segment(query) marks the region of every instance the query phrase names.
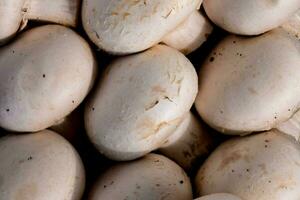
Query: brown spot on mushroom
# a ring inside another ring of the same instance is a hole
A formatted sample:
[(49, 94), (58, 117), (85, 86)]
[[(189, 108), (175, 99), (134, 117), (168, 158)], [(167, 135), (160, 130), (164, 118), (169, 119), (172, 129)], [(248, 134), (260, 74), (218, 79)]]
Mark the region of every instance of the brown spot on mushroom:
[(210, 57), (209, 61), (212, 62), (216, 59), (214, 57)]
[(6, 111), (7, 112), (9, 112), (11, 110), (7, 108)]
[(153, 93), (154, 92), (161, 93), (166, 93), (166, 89), (158, 85), (153, 87), (152, 88)]
[(268, 174), (266, 167), (267, 166), (263, 163), (261, 164), (259, 164), (258, 167), (262, 170), (263, 174)]
[(222, 170), (226, 167), (232, 163), (233, 163), (243, 158), (243, 155), (241, 154), (237, 151), (236, 152), (232, 152), (231, 155), (228, 156), (224, 158), (220, 164), (220, 167), (219, 165), (218, 170)]
[(30, 155), (27, 159), (28, 161), (33, 159), (32, 155), (31, 157)]
[(44, 78), (47, 76), (44, 74), (41, 76)]
[(248, 90), (251, 94), (256, 95), (259, 93), (254, 89), (250, 87), (249, 86)]

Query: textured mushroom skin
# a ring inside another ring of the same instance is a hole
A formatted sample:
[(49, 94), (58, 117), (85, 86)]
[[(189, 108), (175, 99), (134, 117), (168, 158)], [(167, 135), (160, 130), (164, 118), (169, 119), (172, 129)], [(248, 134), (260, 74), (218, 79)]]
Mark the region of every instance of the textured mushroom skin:
[(265, 32), (277, 27), (282, 24), (297, 11), (300, 7), (300, 0), (204, 0), (203, 4), (206, 12), (210, 19), (217, 25), (230, 32), (243, 35), (257, 35)]
[(89, 200), (111, 199), (115, 200), (132, 199), (155, 200), (161, 199), (168, 200), (192, 200), (192, 190), (190, 180), (182, 169), (176, 164), (174, 162), (163, 156), (153, 154), (149, 154), (142, 159), (117, 165), (111, 168), (102, 175), (96, 183), (90, 193)]
[(80, 200), (84, 190), (85, 178), (84, 168), (82, 162), (74, 148), (64, 139), (57, 134), (47, 130), (37, 133), (21, 135), (11, 135), (0, 138), (0, 197), (4, 200), (52, 200), (56, 199), (73, 200)]
[(21, 35), (12, 43), (0, 50), (0, 126), (5, 129), (14, 131), (27, 132), (32, 132), (42, 130), (54, 124), (61, 119), (66, 116), (80, 104), (89, 91), (93, 83), (96, 73), (96, 63), (94, 59), (92, 51), (89, 46), (83, 39), (70, 29), (62, 26), (54, 25), (49, 25), (36, 28), (28, 31)]
[(281, 199), (298, 200), (300, 197), (300, 146), (293, 138), (275, 130), (251, 136), (232, 139), (222, 144), (213, 152), (200, 169), (195, 180), (197, 190), (200, 195), (204, 195), (221, 192), (227, 192), (238, 196), (245, 200), (252, 200), (256, 199), (263, 200), (283, 200)]
[(136, 1), (118, 0), (83, 0), (82, 15), (83, 27), (92, 41), (100, 48), (108, 52), (115, 54), (128, 54), (144, 50), (160, 42), (165, 35), (174, 29), (190, 15), (193, 11), (197, 9), (202, 2), (202, 0), (170, 0), (166, 1), (156, 0), (140, 0)]
[(180, 122), (182, 117), (189, 111), (193, 103), (197, 93), (197, 75), (193, 66), (187, 58), (178, 51), (166, 46), (158, 45), (142, 53), (117, 59), (109, 66), (102, 79), (98, 84), (93, 94), (89, 99), (86, 105), (85, 112), (85, 125), (88, 135), (99, 151), (108, 157), (115, 160), (130, 160), (141, 156), (161, 146), (165, 140), (172, 132)]
[(208, 124), (218, 130), (227, 134), (243, 134), (255, 131), (269, 130), (279, 124), (289, 119), (298, 109), (300, 105), (300, 46), (299, 40), (294, 36), (279, 28), (258, 37), (248, 38), (240, 37), (231, 35), (225, 38), (212, 52), (203, 66), (199, 73), (199, 92), (195, 104), (199, 113)]

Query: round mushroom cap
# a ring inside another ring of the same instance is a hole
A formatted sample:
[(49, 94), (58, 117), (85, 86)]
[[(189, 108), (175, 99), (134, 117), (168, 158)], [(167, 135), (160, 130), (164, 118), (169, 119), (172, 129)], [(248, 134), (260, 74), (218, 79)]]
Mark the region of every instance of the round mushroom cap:
[(204, 0), (203, 4), (206, 12), (208, 16), (215, 24), (228, 31), (232, 33), (244, 35), (257, 35), (265, 32), (275, 28), (279, 26), (285, 22), (290, 17), (300, 8), (300, 0)]
[(88, 200), (111, 199), (132, 199), (155, 200), (161, 199), (168, 200), (192, 200), (192, 190), (190, 180), (182, 169), (172, 161), (163, 156), (155, 154), (149, 154), (141, 159), (117, 165), (111, 168), (103, 174), (95, 184), (89, 196)]
[(246, 137), (241, 137), (229, 140), (218, 147), (205, 162), (197, 174), (195, 182), (197, 191), (201, 195), (223, 192), (227, 192), (238, 196), (245, 200), (252, 200), (256, 199), (263, 200), (283, 200), (281, 199), (298, 200), (300, 197), (300, 146), (292, 137), (274, 130)]
[(108, 52), (115, 54), (128, 54), (141, 51), (151, 47), (160, 42), (164, 36), (174, 29), (188, 17), (195, 10), (200, 7), (202, 0), (170, 0), (166, 1), (156, 0), (133, 1), (123, 0), (84, 0), (82, 6), (82, 16), (83, 26), (90, 39), (100, 48)]
[(218, 194), (213, 194), (204, 196), (196, 199), (194, 200), (242, 200), (238, 197), (227, 193), (216, 193)]
[(300, 101), (300, 44), (296, 37), (280, 29), (277, 29), (258, 37), (248, 38), (231, 35), (224, 39), (213, 51), (200, 70), (199, 76), (199, 92), (195, 103), (197, 110), (203, 119), (212, 127), (222, 132), (229, 134), (243, 134), (256, 131), (268, 130), (287, 120), (299, 109)]
[(36, 133), (21, 135), (11, 135), (0, 138), (0, 195), (2, 200), (49, 200), (60, 199), (69, 200), (80, 200), (84, 190), (85, 178), (84, 168), (80, 158), (74, 148), (63, 138), (54, 132), (46, 130)]
[(195, 99), (197, 92), (197, 74), (191, 62), (180, 52), (167, 46), (158, 45), (144, 52), (120, 58), (109, 65), (101, 80), (87, 103), (85, 110), (85, 126), (89, 137), (99, 151), (111, 159), (116, 160), (130, 160), (140, 157), (161, 146), (165, 140), (173, 131), (187, 112), (189, 111)]
[(86, 41), (85, 41), (72, 30), (62, 26), (54, 25), (48, 25), (32, 29), (19, 36), (14, 42), (0, 50), (0, 126), (8, 130), (24, 132), (33, 132), (41, 130), (51, 126), (72, 112), (82, 101), (88, 93), (93, 84), (96, 73), (96, 63), (92, 51)]

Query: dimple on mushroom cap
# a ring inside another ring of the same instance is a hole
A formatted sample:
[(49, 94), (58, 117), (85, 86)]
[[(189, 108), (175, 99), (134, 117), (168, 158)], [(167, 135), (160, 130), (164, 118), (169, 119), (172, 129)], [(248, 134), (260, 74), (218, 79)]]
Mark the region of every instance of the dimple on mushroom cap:
[(210, 19), (217, 25), (230, 32), (238, 34), (247, 35), (257, 35), (263, 33), (279, 26), (283, 23), (297, 11), (300, 7), (300, 1), (298, 0), (233, 0), (204, 0), (203, 4), (206, 12)]
[(36, 133), (21, 135), (10, 135), (0, 138), (0, 193), (1, 199), (12, 200), (10, 199), (35, 200), (51, 200), (55, 199), (76, 200), (80, 200), (84, 190), (85, 178), (84, 168), (80, 158), (74, 148), (63, 138), (54, 132), (46, 130)]
[(196, 101), (196, 107), (199, 113), (208, 124), (218, 130), (227, 134), (243, 134), (256, 131), (268, 130), (274, 127), (278, 124), (290, 118), (299, 107), (300, 91), (300, 67), (299, 41), (295, 37), (280, 29), (277, 29), (273, 31), (257, 37), (249, 38), (234, 36), (229, 36), (222, 41), (212, 52), (200, 71), (199, 92)]
[(87, 103), (85, 110), (85, 125), (90, 138), (100, 152), (112, 159), (119, 160), (130, 160), (141, 156), (159, 147), (178, 125), (185, 113), (187, 113), (193, 104), (197, 91), (197, 75), (195, 69), (188, 59), (178, 51), (166, 46), (158, 45), (142, 53), (117, 59), (110, 65)]
[(24, 132), (29, 132), (38, 131), (49, 127), (67, 115), (79, 105), (88, 93), (93, 83), (96, 73), (96, 63), (94, 59), (92, 51), (89, 46), (83, 39), (70, 29), (62, 26), (54, 25), (49, 25), (32, 29), (21, 35), (11, 44), (0, 50), (0, 126), (9, 130)]
[(163, 1), (159, 0), (143, 1), (131, 1), (123, 0), (119, 1), (113, 0), (104, 0), (100, 1), (94, 0), (83, 0), (82, 15), (83, 27), (92, 41), (100, 48), (108, 52), (115, 54), (128, 54), (144, 50), (160, 42), (164, 36), (174, 29), (190, 15), (193, 11), (197, 9), (202, 2), (202, 0), (175, 0)]
[(188, 200), (192, 200), (192, 190), (190, 180), (182, 169), (172, 161), (165, 157), (155, 154), (149, 154), (141, 159), (126, 163), (119, 164), (111, 168), (103, 174), (95, 184), (89, 196), (88, 200), (109, 199), (132, 199), (155, 200), (159, 199), (170, 200), (179, 200), (183, 199)]
[(229, 140), (218, 147), (205, 162), (198, 172), (195, 182), (197, 191), (201, 195), (223, 192), (228, 192), (236, 195), (246, 200), (258, 199), (265, 200), (280, 200), (284, 199), (295, 200), (299, 199), (300, 195), (299, 187), (300, 185), (300, 146), (293, 138), (275, 130), (246, 137), (241, 137)]

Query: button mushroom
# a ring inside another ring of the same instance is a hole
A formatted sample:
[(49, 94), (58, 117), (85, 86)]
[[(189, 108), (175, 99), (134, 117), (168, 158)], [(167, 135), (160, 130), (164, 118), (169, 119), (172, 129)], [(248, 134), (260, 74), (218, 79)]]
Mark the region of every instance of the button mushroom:
[(13, 36), (15, 35), (18, 30), (23, 29), (26, 25), (28, 20), (32, 20), (45, 21), (57, 23), (69, 26), (76, 26), (77, 22), (78, 11), (80, 6), (80, 0), (1, 0), (0, 5), (0, 44), (3, 44)]
[(30, 30), (22, 34), (12, 43), (0, 50), (0, 126), (5, 129), (13, 131), (24, 132), (33, 132), (41, 130), (51, 126), (72, 112), (82, 101), (89, 91), (93, 83), (96, 72), (96, 63), (94, 59), (92, 51), (86, 41), (70, 29), (57, 25), (47, 25)]
[(168, 138), (166, 142), (163, 146), (159, 148), (159, 151), (166, 156), (177, 162), (180, 166), (189, 171), (191, 167), (192, 167), (196, 160), (208, 154), (213, 142), (212, 138), (209, 134), (207, 129), (202, 125), (190, 111), (184, 118), (183, 120), (173, 133)]
[(161, 146), (168, 136), (169, 136), (192, 106), (197, 93), (197, 75), (193, 66), (185, 56), (176, 50), (163, 45), (158, 45), (144, 52), (120, 58), (109, 65), (101, 80), (93, 93), (88, 100), (85, 110), (85, 124), (88, 135), (99, 151), (108, 157), (115, 160), (129, 160), (137, 158)]
[(238, 197), (230, 194), (224, 193), (217, 193), (219, 194), (214, 194), (208, 195), (195, 199), (196, 200), (242, 200)]
[(280, 200), (285, 199), (292, 200), (296, 200), (300, 199), (300, 145), (292, 137), (274, 130), (250, 136), (231, 139), (220, 146), (213, 152), (200, 169), (196, 177), (196, 189), (200, 195), (210, 194), (225, 191), (238, 196), (245, 200), (252, 200), (256, 199), (263, 200)]
[(84, 168), (81, 160), (74, 148), (63, 138), (52, 131), (45, 130), (38, 133), (19, 135), (10, 135), (0, 138), (0, 197), (4, 200), (50, 200), (59, 199), (70, 200), (80, 200), (84, 190), (85, 178)]
[(135, 161), (119, 164), (111, 168), (101, 176), (93, 187), (88, 199), (91, 200), (110, 199), (117, 200), (130, 199), (153, 200), (163, 199), (166, 200), (192, 200), (192, 190), (190, 180), (182, 169), (172, 161), (162, 156), (154, 154), (149, 154), (143, 158)]
[(208, 16), (215, 24), (228, 31), (234, 33), (244, 35), (257, 35), (263, 33), (279, 26), (282, 24), (297, 11), (300, 7), (300, 0), (238, 0), (204, 0), (203, 5), (206, 12)]
[(200, 7), (202, 0), (188, 0), (184, 1), (180, 0), (165, 1), (157, 0), (140, 0), (136, 1), (118, 0), (104, 0), (100, 1), (96, 0), (83, 0), (82, 15), (83, 26), (90, 39), (100, 48), (110, 53), (117, 54), (129, 54), (145, 50), (162, 41), (163, 37), (173, 30), (185, 20), (195, 10)]
[(211, 126), (222, 132), (229, 134), (244, 134), (256, 131), (268, 130), (287, 120), (299, 109), (300, 101), (300, 44), (298, 39), (293, 35), (279, 28), (260, 36), (249, 38), (241, 37), (232, 35), (225, 38), (214, 50), (204, 64), (203, 68), (200, 71), (199, 92), (196, 101), (196, 107), (199, 113), (206, 122)]

